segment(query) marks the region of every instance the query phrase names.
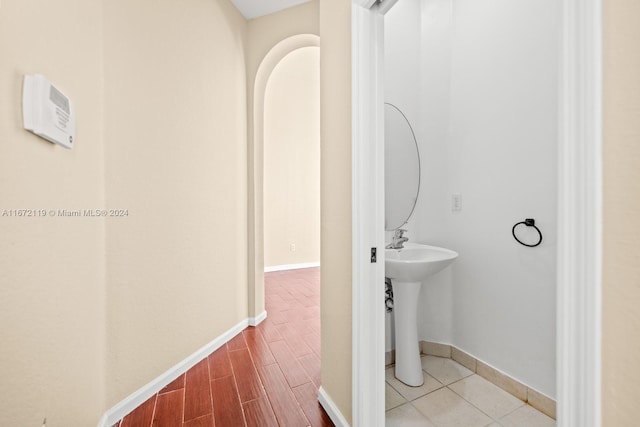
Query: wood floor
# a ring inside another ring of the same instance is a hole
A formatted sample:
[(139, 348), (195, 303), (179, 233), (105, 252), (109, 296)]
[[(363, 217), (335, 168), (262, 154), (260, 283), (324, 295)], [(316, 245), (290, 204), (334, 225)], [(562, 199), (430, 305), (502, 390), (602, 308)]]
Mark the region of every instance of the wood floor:
[(268, 316), (259, 326), (248, 328), (199, 363), (137, 408), (116, 425), (120, 427), (231, 427), (239, 426), (256, 427), (282, 426), (287, 427), (320, 426), (334, 426), (317, 401), (317, 394), (320, 383), (320, 293), (319, 267), (265, 274), (265, 297)]

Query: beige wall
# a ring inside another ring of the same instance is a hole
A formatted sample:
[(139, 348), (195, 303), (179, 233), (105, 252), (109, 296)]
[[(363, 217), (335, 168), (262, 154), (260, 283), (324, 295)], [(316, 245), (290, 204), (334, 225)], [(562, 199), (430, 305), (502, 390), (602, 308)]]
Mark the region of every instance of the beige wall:
[(604, 75), (604, 275), (603, 292), (603, 425), (607, 427), (633, 426), (638, 424), (638, 402), (640, 398), (640, 340), (638, 336), (640, 325), (640, 226), (640, 119), (640, 51), (637, 46), (640, 41), (640, 3), (634, 0), (605, 0)]
[[(253, 196), (253, 149), (251, 142), (247, 153), (246, 98), (252, 107), (252, 86), (260, 60), (280, 40), (299, 33), (318, 33), (318, 1), (247, 23), (227, 1), (193, 0), (187, 6), (175, 0), (129, 2), (122, 0), (1, 0), (0, 13), (0, 143), (3, 149), (0, 158), (0, 209), (39, 208), (47, 209), (128, 208), (129, 217), (105, 220), (90, 218), (0, 218), (0, 285), (0, 327), (3, 350), (0, 355), (2, 381), (0, 425), (37, 425), (46, 416), (50, 425), (79, 426), (94, 425), (105, 410), (247, 316), (247, 271), (248, 235), (255, 233), (246, 206)], [(351, 397), (350, 66), (350, 4), (344, 1), (324, 0), (321, 9), (326, 46), (321, 72), (323, 85), (322, 165), (323, 309), (323, 385), (348, 419), (351, 415)], [(42, 72), (67, 92), (78, 108), (77, 146), (68, 152), (21, 130), (20, 97), (22, 74)], [(250, 266), (249, 275), (261, 275)]]
[(256, 72), (266, 54), (279, 42), (289, 37), (300, 34), (319, 34), (319, 0), (312, 1), (278, 12), (253, 19), (248, 22), (248, 28), (247, 67), (247, 84), (249, 88), (253, 88)]
[[(245, 76), (246, 22), (228, 1), (191, 0), (188, 7), (177, 1), (3, 0), (0, 9), (0, 140), (0, 214), (2, 209), (74, 209), (127, 208), (129, 215), (122, 218), (16, 218), (0, 216), (0, 282), (3, 291), (0, 300), (0, 371), (5, 385), (0, 395), (0, 425), (36, 426), (46, 417), (50, 426), (95, 426), (102, 412), (247, 317), (247, 258), (246, 81)], [(21, 130), (21, 80), (25, 73), (43, 73), (64, 90), (76, 104), (78, 119), (76, 146), (67, 151)]]
[(321, 269), (322, 284), (321, 291), (322, 359), (322, 386), (331, 397), (347, 420), (351, 421), (352, 339), (352, 274), (351, 255), (352, 251), (351, 214), (351, 15), (351, 2), (343, 0), (322, 0), (320, 7), (321, 67)]
[(265, 97), (264, 114), (264, 249), (265, 266), (274, 266), (315, 262), (320, 261), (320, 104), (319, 47), (308, 47), (295, 50), (287, 55), (277, 64), (268, 81)]
[(187, 4), (174, 0), (152, 1), (111, 0), (105, 3), (105, 133), (108, 206), (129, 209), (129, 217), (110, 219), (107, 224), (108, 320), (107, 404), (111, 406), (247, 317), (247, 244), (246, 93), (244, 52), (246, 43), (246, 21), (228, 1), (192, 0)]
[[(104, 206), (104, 173), (102, 100), (102, 0), (2, 0), (0, 8), (0, 186), (0, 364), (0, 426), (40, 426), (45, 416), (51, 426), (90, 426), (96, 424), (104, 408), (105, 271), (104, 266), (104, 219), (84, 217), (2, 217), (2, 210), (17, 209), (96, 209)], [(42, 73), (62, 89), (76, 105), (78, 120), (75, 146), (71, 151), (54, 145), (22, 129), (21, 96), (23, 74)]]
[(256, 105), (255, 99), (261, 99), (263, 93), (254, 94), (257, 73), (262, 62), (271, 49), (286, 38), (302, 34), (319, 34), (318, 0), (314, 0), (298, 6), (248, 21), (248, 39), (246, 55), (247, 103), (250, 114), (248, 116), (248, 221), (247, 225), (249, 240), (248, 245), (249, 312), (251, 316), (258, 316), (264, 309), (264, 277), (263, 172), (263, 146), (260, 135), (256, 135), (254, 127), (261, 128), (260, 123), (255, 123), (256, 115), (262, 114), (263, 105)]

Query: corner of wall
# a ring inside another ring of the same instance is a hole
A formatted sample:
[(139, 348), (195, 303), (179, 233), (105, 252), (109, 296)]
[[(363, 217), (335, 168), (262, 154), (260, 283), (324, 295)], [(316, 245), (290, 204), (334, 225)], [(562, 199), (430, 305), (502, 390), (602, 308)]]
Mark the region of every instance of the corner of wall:
[(321, 290), (322, 358), (323, 362), (322, 379), (323, 388), (331, 397), (348, 422), (352, 419), (352, 287), (351, 168), (351, 2), (340, 0), (322, 0), (320, 4), (321, 70), (321, 212)]

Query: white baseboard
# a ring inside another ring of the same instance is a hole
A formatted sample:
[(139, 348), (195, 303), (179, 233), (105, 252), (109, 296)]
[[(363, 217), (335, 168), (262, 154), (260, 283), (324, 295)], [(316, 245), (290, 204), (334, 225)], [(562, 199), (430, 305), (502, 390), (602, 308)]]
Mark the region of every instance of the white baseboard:
[(350, 425), (346, 419), (322, 386), (318, 389), (318, 398), (319, 402), (326, 412), (336, 427), (350, 427)]
[(110, 427), (114, 424), (109, 424), (107, 420), (108, 420), (108, 415), (106, 412), (101, 418), (98, 423), (98, 427)]
[(316, 267), (320, 267), (320, 262), (311, 262), (309, 263), (291, 264), (265, 267), (263, 272), (270, 272), (290, 270), (296, 269), (300, 269)]
[[(250, 323), (250, 319), (245, 319), (192, 354), (153, 380), (130, 395), (107, 411), (102, 417), (99, 422), (98, 427), (110, 427), (116, 423), (159, 391), (231, 339), (247, 327)], [(266, 316), (266, 311), (255, 318), (251, 318), (256, 324), (263, 320)]]
[(395, 349), (390, 349), (392, 350), (386, 351), (385, 356), (385, 366), (396, 363), (395, 362)]
[(556, 400), (504, 372), (490, 364), (455, 346), (449, 344), (420, 340), (420, 348), (422, 354), (448, 358), (453, 360), (497, 386), (515, 397), (527, 403), (552, 418), (556, 420)]
[(267, 314), (266, 310), (262, 311), (258, 316), (254, 317), (250, 317), (248, 320), (248, 325), (250, 326), (254, 326), (254, 327), (258, 325), (264, 320), (267, 318)]

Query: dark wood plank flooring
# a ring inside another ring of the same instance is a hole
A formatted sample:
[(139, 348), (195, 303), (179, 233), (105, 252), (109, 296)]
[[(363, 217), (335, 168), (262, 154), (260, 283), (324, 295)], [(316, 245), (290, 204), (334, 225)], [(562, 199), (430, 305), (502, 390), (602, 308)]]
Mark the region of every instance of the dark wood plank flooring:
[(265, 301), (268, 317), (259, 326), (246, 329), (141, 405), (114, 426), (120, 427), (276, 427), (334, 426), (316, 399), (320, 382), (320, 268), (265, 273)]

